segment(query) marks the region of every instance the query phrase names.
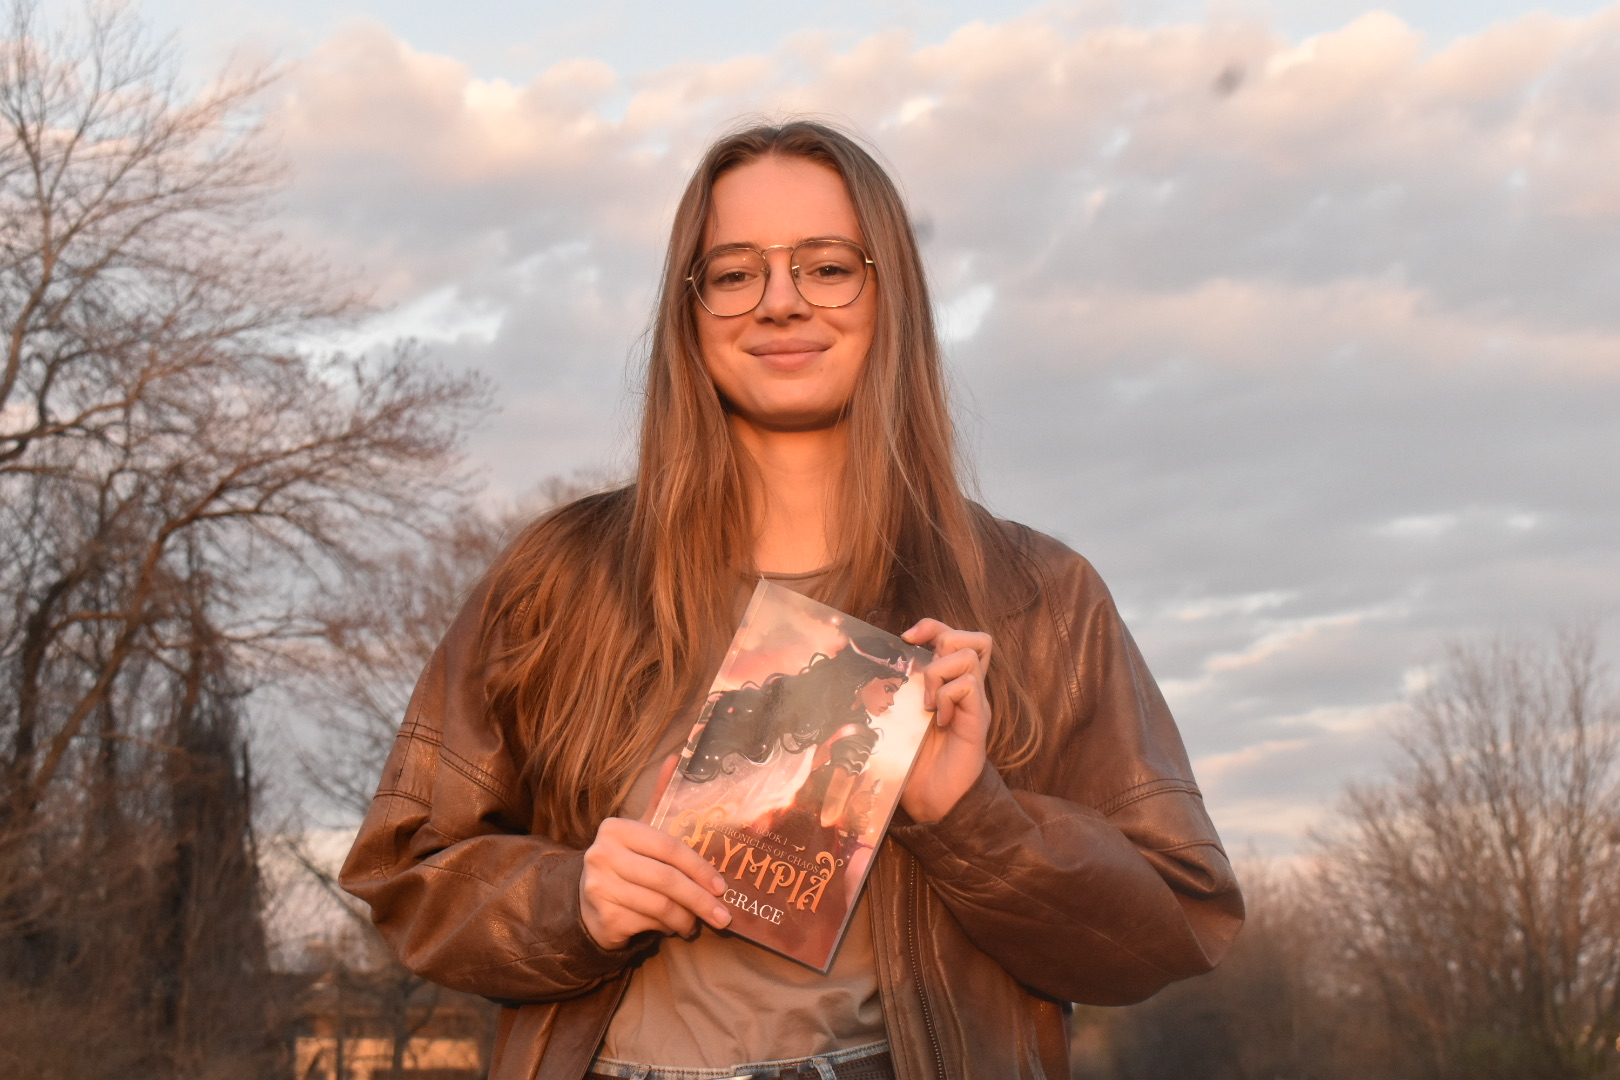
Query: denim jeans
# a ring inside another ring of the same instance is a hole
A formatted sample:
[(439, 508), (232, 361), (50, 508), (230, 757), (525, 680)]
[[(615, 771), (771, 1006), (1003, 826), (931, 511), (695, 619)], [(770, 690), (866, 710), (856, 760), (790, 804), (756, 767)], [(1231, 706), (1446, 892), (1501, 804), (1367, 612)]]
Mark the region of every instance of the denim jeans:
[(719, 1068), (652, 1066), (599, 1057), (590, 1065), (590, 1075), (626, 1080), (754, 1080), (758, 1078), (774, 1080), (784, 1075), (801, 1077), (805, 1080), (836, 1080), (835, 1065), (854, 1062), (886, 1052), (887, 1045), (880, 1042), (846, 1049), (814, 1057), (743, 1063)]

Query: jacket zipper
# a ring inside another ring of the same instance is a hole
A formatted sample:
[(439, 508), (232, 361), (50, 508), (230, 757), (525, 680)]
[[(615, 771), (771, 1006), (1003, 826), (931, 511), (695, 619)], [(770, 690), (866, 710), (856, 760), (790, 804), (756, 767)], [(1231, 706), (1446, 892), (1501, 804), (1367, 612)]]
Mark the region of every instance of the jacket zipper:
[(600, 1050), (604, 1039), (613, 1017), (622, 1003), (628, 989), (629, 977), (623, 972), (616, 976), (617, 986), (613, 1007), (605, 1012), (596, 1032), (587, 1064), (587, 1072), (590, 1063), (594, 1061), (597, 1054)]
[(913, 858), (908, 869), (909, 878), (908, 892), (912, 901), (912, 917), (908, 919), (907, 933), (910, 956), (917, 995), (934, 1054), (938, 1080), (948, 1080), (945, 1070), (942, 1051), (928, 1001), (921, 968), (917, 928), (922, 906), (921, 894), (918, 888), (917, 865)]

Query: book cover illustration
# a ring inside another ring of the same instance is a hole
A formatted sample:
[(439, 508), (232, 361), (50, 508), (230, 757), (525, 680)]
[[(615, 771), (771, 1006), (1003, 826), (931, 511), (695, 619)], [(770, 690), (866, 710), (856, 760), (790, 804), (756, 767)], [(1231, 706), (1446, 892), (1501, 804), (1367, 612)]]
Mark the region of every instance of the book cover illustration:
[(730, 931), (823, 972), (827, 972), (933, 714), (923, 708), (921, 673), (932, 653), (786, 588), (761, 579), (650, 823), (683, 840), (719, 870), (728, 886), (723, 898), (733, 915)]

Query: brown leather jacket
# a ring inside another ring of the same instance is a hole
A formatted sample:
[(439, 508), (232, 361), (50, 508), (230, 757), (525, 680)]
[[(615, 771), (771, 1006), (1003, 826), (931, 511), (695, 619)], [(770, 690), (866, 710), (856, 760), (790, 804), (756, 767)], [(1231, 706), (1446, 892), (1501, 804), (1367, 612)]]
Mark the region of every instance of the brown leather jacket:
[[(869, 877), (872, 929), (885, 1022), (899, 1080), (962, 1077), (1068, 1078), (1065, 1001), (1120, 1005), (1144, 999), (1171, 981), (1210, 970), (1243, 922), (1242, 902), (1229, 864), (1205, 810), (1173, 719), (1101, 580), (1085, 560), (1052, 539), (1018, 526), (1005, 526), (1031, 562), (1039, 593), (1025, 606), (1024, 658), (1047, 729), (1045, 751), (1012, 789), (991, 766), (944, 820), (926, 825), (897, 818)], [(578, 904), (582, 851), (546, 841), (519, 764), (525, 755), (485, 708), (474, 651), (483, 604), (481, 592), (461, 612), (420, 681), (368, 815), (341, 875), (345, 888), (370, 905), (375, 923), (409, 968), (438, 983), (505, 1002), (490, 1080), (580, 1080), (626, 985), (626, 966), (655, 942), (604, 951), (583, 930)]]

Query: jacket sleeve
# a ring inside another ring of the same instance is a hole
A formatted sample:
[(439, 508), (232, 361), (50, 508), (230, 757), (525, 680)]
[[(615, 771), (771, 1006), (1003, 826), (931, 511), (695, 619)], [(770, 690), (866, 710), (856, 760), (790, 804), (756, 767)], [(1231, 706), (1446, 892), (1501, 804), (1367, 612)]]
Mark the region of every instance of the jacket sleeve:
[(1173, 981), (1210, 970), (1223, 955), (1243, 922), (1243, 906), (1234, 875), (1200, 797), (1175, 722), (1102, 582), (1087, 562), (1048, 538), (1037, 537), (1036, 565), (1043, 588), (1029, 617), (1043, 621), (1026, 635), (1023, 669), (1041, 681), (1030, 687), (1047, 730), (1040, 758), (1012, 788), (992, 765), (943, 819), (929, 824), (897, 823), (893, 835), (917, 857), (933, 889), (973, 943), (1024, 985), (1055, 999), (1093, 1004), (1126, 1004), (1141, 1000)]
[(589, 936), (580, 917), (578, 885), (584, 852), (532, 835), (532, 802), (520, 771), (521, 754), (486, 706), (476, 649), (486, 589), (471, 597), (420, 677), (367, 816), (341, 872), (342, 887), (369, 905), (373, 922), (408, 969), (456, 990), (514, 1002), (554, 1000), (584, 993), (618, 972), (637, 954), (640, 941), (620, 950), (604, 950)]

